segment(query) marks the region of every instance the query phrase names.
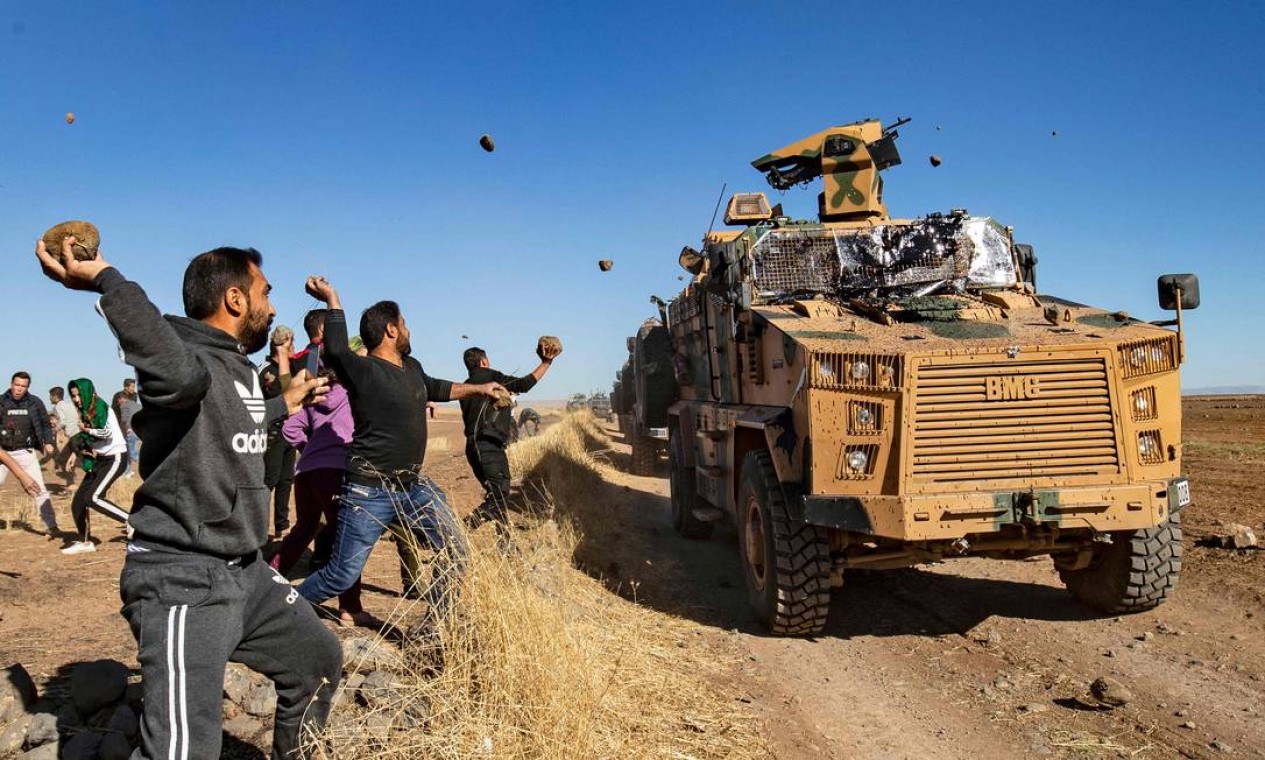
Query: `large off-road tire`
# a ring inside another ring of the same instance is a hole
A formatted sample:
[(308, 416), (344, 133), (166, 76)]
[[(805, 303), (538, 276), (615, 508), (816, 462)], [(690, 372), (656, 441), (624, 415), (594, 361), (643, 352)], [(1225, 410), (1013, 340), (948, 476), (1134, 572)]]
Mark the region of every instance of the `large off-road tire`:
[(673, 528), (680, 536), (691, 539), (701, 539), (709, 537), (713, 530), (713, 523), (701, 520), (694, 516), (694, 509), (701, 505), (697, 494), (694, 469), (685, 464), (684, 459), (683, 441), (676, 427), (672, 427), (670, 431), (669, 453), (670, 469), (671, 516)]
[(631, 454), (630, 473), (639, 476), (648, 476), (653, 475), (658, 456), (658, 448), (654, 439), (642, 436), (631, 434), (630, 439)]
[(1175, 588), (1180, 574), (1182, 557), (1180, 514), (1173, 513), (1166, 522), (1154, 528), (1112, 533), (1113, 542), (1097, 550), (1088, 567), (1078, 570), (1059, 569), (1059, 574), (1067, 588), (1076, 598), (1093, 608), (1109, 614), (1125, 614), (1153, 609), (1165, 601)]
[(807, 636), (819, 633), (825, 625), (830, 601), (830, 568), (829, 545), (824, 530), (792, 519), (788, 512), (785, 496), (768, 451), (755, 451), (747, 454), (743, 462), (738, 505), (738, 534), (750, 605), (761, 622), (775, 635)]

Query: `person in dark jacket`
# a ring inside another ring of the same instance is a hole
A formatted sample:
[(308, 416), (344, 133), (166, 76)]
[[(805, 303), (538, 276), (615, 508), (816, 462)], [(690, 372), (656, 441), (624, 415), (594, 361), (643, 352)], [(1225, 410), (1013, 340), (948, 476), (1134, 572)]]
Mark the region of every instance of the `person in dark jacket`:
[(223, 678), (227, 661), (239, 662), (271, 678), (277, 691), (272, 758), (301, 756), (300, 731), (323, 726), (342, 669), (339, 643), (284, 578), (274, 573), (259, 555), (269, 530), (263, 456), (268, 422), (324, 398), (325, 381), (298, 375), (282, 395), (265, 402), (249, 354), (263, 347), (274, 312), (258, 251), (222, 247), (194, 257), (184, 273), (183, 298), (186, 317), (162, 316), (143, 290), (99, 257), (81, 262), (71, 254), (74, 237), (67, 237), (60, 251), (49, 252), (40, 240), (35, 249), (45, 274), (68, 288), (102, 293), (99, 306), (138, 376), (142, 406), (132, 422), (144, 441), (138, 467), (144, 482), (135, 495), (129, 523), (134, 531), (120, 579), (121, 610), (137, 640), (144, 690), (138, 754), (143, 757), (212, 758), (220, 756)]
[[(468, 519), (467, 524), (474, 527), (489, 519), (503, 526), (507, 518), (506, 509), (511, 479), (506, 449), (514, 427), (511, 408), (482, 398), (471, 398), (460, 401), (466, 439), (466, 456), (476, 478), (486, 491), (484, 500)], [(462, 356), (469, 374), (466, 383), (473, 384), (492, 382), (499, 383), (512, 393), (519, 394), (529, 392), (547, 372), (562, 349), (554, 346), (539, 345), (537, 350), (540, 363), (529, 375), (513, 377), (492, 369), (486, 351), (477, 347), (468, 348)]]
[[(20, 370), (12, 376), (10, 389), (0, 396), (0, 446), (39, 487), (39, 492), (33, 496), (33, 501), (50, 537), (58, 536), (57, 520), (50, 496), (45, 486), (40, 465), (40, 457), (54, 454), (56, 439), (46, 408), (41, 400), (29, 392), (31, 380), (29, 373)], [(7, 470), (0, 470), (0, 485), (6, 480)]]

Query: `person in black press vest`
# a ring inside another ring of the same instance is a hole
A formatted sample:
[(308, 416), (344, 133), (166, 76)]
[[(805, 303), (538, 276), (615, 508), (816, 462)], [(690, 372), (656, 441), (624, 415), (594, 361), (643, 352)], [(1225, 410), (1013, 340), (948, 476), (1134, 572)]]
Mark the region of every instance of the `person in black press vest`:
[[(51, 537), (56, 537), (59, 532), (55, 513), (50, 496), (45, 486), (40, 465), (41, 456), (51, 456), (55, 450), (56, 439), (46, 408), (41, 400), (29, 392), (31, 380), (29, 373), (20, 370), (12, 376), (10, 389), (0, 396), (0, 446), (40, 489), (32, 498), (35, 506)], [(8, 469), (0, 469), (0, 485), (7, 479)]]

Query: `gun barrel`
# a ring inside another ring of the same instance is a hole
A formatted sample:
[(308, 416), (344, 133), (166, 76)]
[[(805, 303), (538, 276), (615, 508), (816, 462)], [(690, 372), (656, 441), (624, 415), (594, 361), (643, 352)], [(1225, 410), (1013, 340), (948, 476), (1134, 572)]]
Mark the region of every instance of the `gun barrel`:
[(894, 123), (883, 128), (884, 135), (890, 133), (907, 123), (911, 122), (912, 118), (910, 117), (901, 117)]

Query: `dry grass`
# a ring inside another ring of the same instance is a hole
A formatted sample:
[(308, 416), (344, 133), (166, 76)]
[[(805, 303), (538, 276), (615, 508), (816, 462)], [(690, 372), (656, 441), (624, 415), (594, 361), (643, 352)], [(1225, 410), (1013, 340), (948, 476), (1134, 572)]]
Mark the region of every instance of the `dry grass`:
[[(600, 475), (601, 464), (589, 453), (604, 446), (604, 436), (588, 416), (575, 415), (510, 449), (513, 472), (526, 478), (540, 494), (540, 518), (499, 545), (493, 526), (485, 526), (472, 537), (472, 554), (457, 612), (441, 627), (446, 667), (435, 676), (412, 642), (401, 647), (411, 672), (396, 677), (397, 699), (388, 707), (361, 710), (342, 694), (318, 755), (330, 758), (452, 758), (476, 756), (503, 758), (688, 758), (769, 756), (752, 713), (717, 686), (733, 655), (709, 645), (700, 627), (627, 601), (571, 565), (579, 537), (567, 513), (594, 507), (583, 500), (584, 485)], [(402, 609), (394, 617), (406, 623), (417, 613)]]

